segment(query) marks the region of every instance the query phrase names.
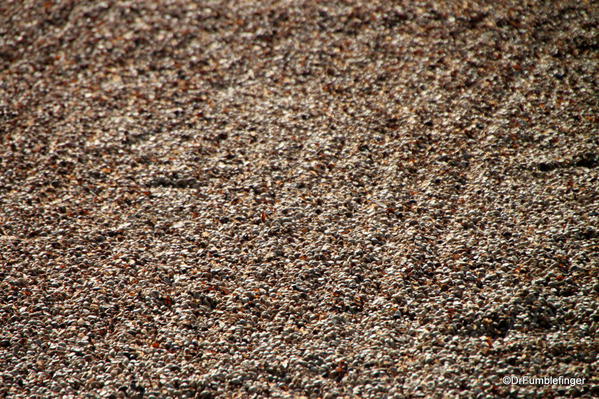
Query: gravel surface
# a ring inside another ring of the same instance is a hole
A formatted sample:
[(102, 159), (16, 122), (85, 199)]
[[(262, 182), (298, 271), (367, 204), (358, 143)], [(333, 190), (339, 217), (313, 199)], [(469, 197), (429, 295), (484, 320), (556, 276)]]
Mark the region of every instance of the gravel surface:
[[(196, 1), (22, 1), (0, 1), (0, 398), (88, 397), (117, 398), (307, 397), (311, 398), (508, 397), (598, 397), (599, 276), (598, 5), (591, 1)], [(503, 377), (584, 377), (582, 384), (503, 384)]]

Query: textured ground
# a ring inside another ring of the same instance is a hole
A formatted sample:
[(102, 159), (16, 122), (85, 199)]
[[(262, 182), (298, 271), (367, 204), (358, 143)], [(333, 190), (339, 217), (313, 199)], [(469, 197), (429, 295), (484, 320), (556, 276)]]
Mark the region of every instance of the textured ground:
[[(0, 397), (206, 398), (217, 397), (597, 397), (599, 393), (598, 359), (599, 233), (598, 4), (588, 1), (317, 2), (199, 1), (0, 1)], [(505, 385), (502, 377), (585, 377), (581, 385)]]

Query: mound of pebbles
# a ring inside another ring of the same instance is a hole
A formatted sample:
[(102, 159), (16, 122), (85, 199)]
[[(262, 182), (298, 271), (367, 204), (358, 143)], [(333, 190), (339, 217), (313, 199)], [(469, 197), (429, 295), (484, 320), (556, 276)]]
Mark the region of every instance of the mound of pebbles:
[[(0, 394), (11, 398), (54, 397), (155, 398), (266, 397), (590, 397), (599, 395), (598, 367), (599, 139), (597, 128), (597, 5), (592, 2), (431, 2), (350, 2), (94, 1), (79, 2), (8, 2), (0, 14)], [(503, 385), (504, 376), (586, 378), (583, 385)]]

